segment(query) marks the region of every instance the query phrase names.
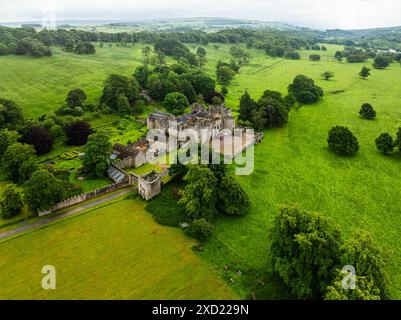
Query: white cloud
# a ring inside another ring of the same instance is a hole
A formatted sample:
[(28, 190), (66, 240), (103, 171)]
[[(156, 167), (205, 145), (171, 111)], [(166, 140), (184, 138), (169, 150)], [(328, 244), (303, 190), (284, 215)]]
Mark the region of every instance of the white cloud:
[(0, 0), (0, 21), (10, 21), (41, 20), (44, 11), (50, 6), (55, 6), (58, 19), (64, 20), (68, 19), (129, 20), (163, 18), (197, 17), (204, 16), (242, 18), (272, 21), (301, 22), (311, 25), (346, 28), (361, 28), (397, 25), (401, 25), (401, 1), (397, 0), (201, 0), (83, 0)]

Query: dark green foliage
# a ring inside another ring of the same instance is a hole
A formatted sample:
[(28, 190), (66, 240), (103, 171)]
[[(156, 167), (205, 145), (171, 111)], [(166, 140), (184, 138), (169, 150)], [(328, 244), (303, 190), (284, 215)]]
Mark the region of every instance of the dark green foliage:
[(390, 63), (390, 58), (384, 55), (379, 55), (374, 59), (373, 66), (374, 68), (379, 69), (383, 69), (388, 67)]
[(16, 41), (16, 43), (15, 54), (20, 55), (29, 55), (34, 57), (38, 57), (51, 56), (52, 54), (50, 48), (46, 46), (41, 42), (35, 39), (29, 37)]
[(66, 100), (67, 105), (69, 108), (82, 107), (83, 103), (86, 101), (87, 97), (84, 91), (83, 90), (78, 88), (78, 89), (71, 90), (68, 94)]
[(53, 144), (53, 139), (48, 129), (41, 127), (32, 126), (28, 129), (23, 136), (21, 141), (34, 147), (37, 155), (42, 155), (48, 153), (52, 150)]
[(64, 196), (65, 196), (62, 182), (53, 176), (54, 175), (46, 170), (39, 170), (33, 174), (29, 181), (24, 184), (24, 201), (28, 206), (29, 210), (33, 213), (37, 213), (38, 211), (47, 210), (53, 207), (54, 205), (63, 200)]
[(324, 298), (326, 300), (336, 300), (334, 301), (343, 300), (380, 300), (380, 290), (374, 286), (374, 282), (366, 277), (356, 275), (354, 279), (355, 281), (355, 289), (343, 289), (343, 278), (347, 277), (348, 273), (337, 270), (336, 273), (337, 275), (331, 284), (327, 287), (327, 291)]
[(83, 166), (87, 175), (93, 177), (104, 177), (110, 161), (111, 151), (112, 146), (109, 140), (108, 134), (102, 131), (99, 131), (89, 136), (84, 152), (84, 154), (81, 158)]
[(345, 242), (343, 260), (344, 265), (351, 265), (355, 267), (357, 275), (366, 277), (369, 281), (373, 281), (374, 286), (380, 290), (379, 296), (383, 299), (390, 299), (387, 287), (387, 275), (385, 270), (388, 259), (385, 252), (374, 244), (371, 234), (365, 231), (359, 231), (355, 238)]
[[(16, 183), (21, 182), (25, 182), (20, 175), (20, 170), (25, 162), (35, 157), (35, 151), (33, 146), (19, 143), (15, 143), (7, 148), (6, 152), (4, 154), (2, 161), (2, 168), (6, 178), (11, 180)], [(28, 163), (31, 164), (31, 162)]]
[(275, 220), (275, 225), (271, 233), (272, 242), (271, 247), (273, 270), (283, 281), (297, 298), (302, 299), (321, 298), (326, 290), (326, 286), (331, 282), (334, 268), (339, 264), (341, 253), (340, 249), (341, 243), (341, 234), (339, 228), (322, 215), (318, 213), (304, 211), (295, 206), (283, 206)]
[(300, 54), (298, 52), (294, 51), (289, 51), (291, 52), (286, 52), (284, 56), (286, 59), (295, 60), (300, 60)]
[(20, 192), (18, 191), (14, 185), (8, 185), (4, 190), (1, 197), (0, 202), (0, 211), (1, 209), (0, 216), (3, 218), (10, 218), (15, 216), (18, 215), (23, 207), (22, 197)]
[(359, 73), (359, 76), (363, 79), (365, 80), (372, 74), (370, 73), (371, 69), (370, 69), (365, 66), (364, 66)]
[(203, 242), (207, 240), (212, 236), (214, 228), (212, 223), (211, 223), (207, 220), (203, 218), (199, 219), (197, 219), (193, 221), (189, 228), (186, 231), (187, 234), (196, 239)]
[(0, 43), (0, 56), (4, 56), (10, 54), (10, 50), (9, 50), (8, 46), (4, 45), (6, 44)]
[(188, 172), (188, 168), (186, 165), (179, 163), (171, 165), (171, 166), (169, 170), (169, 176), (171, 176), (174, 180), (178, 181), (182, 181), (184, 177), (187, 173)]
[(309, 60), (312, 61), (319, 61), (321, 60), (321, 56), (316, 54), (312, 54), (309, 56)]
[(92, 43), (88, 42), (79, 41), (76, 45), (74, 51), (75, 53), (80, 54), (94, 54), (96, 53), (96, 49), (94, 45)]
[(177, 202), (184, 207), (190, 220), (195, 220), (203, 218), (209, 220), (213, 220), (216, 210), (216, 196), (217, 180), (212, 171), (208, 167), (196, 165), (190, 165), (188, 172), (184, 178), (186, 185), (184, 189), (181, 193), (182, 198)]
[(342, 61), (343, 57), (343, 53), (341, 51), (337, 51), (335, 54), (335, 59), (339, 61)]
[(327, 72), (322, 73), (322, 75), (321, 75), (323, 79), (327, 81), (334, 77), (334, 73), (330, 71), (325, 71)]
[(388, 133), (382, 133), (375, 141), (377, 149), (381, 152), (385, 154), (388, 154), (394, 151), (395, 145), (395, 143), (393, 137)]
[(67, 137), (67, 142), (66, 140), (67, 145), (74, 146), (82, 146), (86, 144), (89, 136), (93, 131), (89, 123), (88, 122), (79, 120), (72, 123), (66, 126), (64, 130)]
[(288, 90), (289, 93), (294, 95), (297, 101), (304, 104), (308, 104), (316, 102), (323, 96), (323, 91), (320, 87), (315, 85), (315, 82), (311, 79), (303, 75), (298, 75), (294, 80), (292, 84), (289, 85)]
[(371, 120), (376, 118), (376, 112), (370, 103), (366, 103), (362, 105), (359, 113), (362, 117), (366, 119)]
[(135, 78), (130, 79), (124, 76), (114, 74), (110, 76), (105, 82), (103, 93), (101, 99), (101, 103), (109, 107), (115, 111), (119, 112), (120, 110), (121, 104), (119, 106), (119, 97), (121, 102), (121, 97), (125, 97), (128, 101), (130, 107), (132, 108), (138, 100), (140, 92), (138, 83)]
[(13, 144), (17, 143), (20, 137), (18, 133), (19, 132), (9, 130), (7, 129), (4, 129), (0, 130), (0, 160), (1, 158), (9, 146)]
[(258, 109), (252, 113), (252, 122), (257, 129), (261, 130), (267, 128), (281, 127), (283, 125), (288, 122), (288, 113), (289, 109), (287, 104), (280, 93), (274, 91), (266, 90), (258, 102)]
[(177, 92), (173, 92), (175, 93), (171, 93), (167, 94), (164, 100), (163, 104), (167, 111), (171, 112), (174, 115), (182, 115), (189, 106), (189, 103), (186, 97), (186, 96), (181, 93)]
[(345, 127), (340, 126), (336, 126), (331, 129), (329, 133), (328, 140), (328, 145), (330, 150), (338, 154), (343, 155), (351, 156), (356, 154), (359, 150), (359, 144), (357, 139), (349, 129)]
[(18, 129), (23, 125), (24, 119), (22, 113), (22, 109), (15, 103), (13, 101), (2, 98), (0, 98), (0, 129), (6, 128), (9, 129), (13, 130)]
[(149, 69), (147, 65), (141, 65), (135, 70), (134, 75), (134, 76), (138, 82), (141, 87), (141, 88), (145, 89), (147, 88), (147, 84), (148, 78), (151, 74), (152, 73), (150, 69)]
[(221, 94), (224, 96), (226, 96), (228, 94), (228, 90), (226, 86), (222, 86), (221, 90)]
[(216, 75), (218, 83), (224, 85), (228, 85), (233, 79), (235, 75), (235, 71), (233, 71), (230, 67), (226, 66), (220, 66), (222, 67), (217, 67), (216, 71)]
[(247, 194), (242, 187), (234, 178), (227, 176), (222, 178), (219, 188), (219, 196), (218, 207), (220, 211), (228, 215), (233, 216), (241, 216), (247, 214), (249, 210), (250, 204), (250, 200)]

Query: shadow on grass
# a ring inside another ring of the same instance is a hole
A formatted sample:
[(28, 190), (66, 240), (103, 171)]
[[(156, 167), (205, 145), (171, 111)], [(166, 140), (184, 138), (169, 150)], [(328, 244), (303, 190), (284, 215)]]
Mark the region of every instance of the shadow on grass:
[(183, 188), (183, 184), (173, 182), (165, 185), (161, 194), (149, 202), (145, 209), (150, 213), (151, 213), (155, 220), (162, 225), (173, 227), (178, 227), (180, 223), (187, 222), (187, 217), (184, 209), (176, 204), (178, 200), (175, 196), (176, 191)]

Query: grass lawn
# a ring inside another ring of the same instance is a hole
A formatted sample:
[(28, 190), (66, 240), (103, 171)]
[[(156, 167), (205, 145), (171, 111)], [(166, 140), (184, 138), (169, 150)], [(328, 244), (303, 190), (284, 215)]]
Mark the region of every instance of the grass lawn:
[[(218, 299), (231, 299), (237, 297), (225, 283), (217, 277), (210, 267), (192, 252), (192, 248), (196, 242), (184, 236), (180, 230), (161, 226), (144, 209), (145, 203), (140, 200), (123, 200), (109, 206), (66, 220), (11, 240), (0, 243), (0, 281), (2, 288), (0, 292), (0, 299)], [(57, 290), (47, 291), (41, 288), (41, 270), (44, 265), (54, 265), (57, 273)]]

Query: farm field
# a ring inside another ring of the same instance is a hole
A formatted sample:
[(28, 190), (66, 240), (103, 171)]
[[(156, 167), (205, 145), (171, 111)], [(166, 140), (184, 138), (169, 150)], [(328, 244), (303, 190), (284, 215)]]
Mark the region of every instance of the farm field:
[[(401, 246), (400, 242), (401, 226), (397, 223), (401, 214), (400, 194), (401, 186), (401, 156), (399, 152), (386, 157), (376, 151), (375, 140), (382, 131), (394, 134), (401, 125), (401, 66), (395, 62), (385, 70), (372, 70), (372, 76), (367, 80), (360, 80), (358, 73), (363, 65), (371, 67), (371, 62), (350, 64), (333, 59), (336, 50), (342, 50), (340, 46), (329, 45), (327, 52), (303, 51), (299, 61), (268, 57), (260, 50), (250, 49), (251, 63), (244, 66), (228, 88), (227, 105), (236, 111), (239, 99), (245, 89), (257, 100), (266, 89), (287, 93), (288, 85), (296, 75), (303, 74), (312, 78), (324, 89), (325, 95), (321, 102), (313, 105), (296, 107), (291, 112), (289, 122), (284, 128), (266, 131), (264, 141), (255, 148), (255, 171), (251, 176), (237, 177), (252, 199), (251, 214), (239, 219), (218, 218), (215, 236), (206, 243), (200, 257), (219, 272), (222, 279), (226, 280), (241, 298), (289, 298), (278, 281), (270, 276), (269, 231), (280, 204), (297, 203), (307, 210), (322, 212), (341, 226), (345, 238), (351, 237), (356, 230), (363, 229), (370, 231), (378, 245), (389, 251), (389, 287), (392, 298), (401, 299)], [(53, 57), (38, 59), (10, 56), (0, 58), (0, 72), (3, 76), (0, 82), (0, 95), (18, 102), (28, 117), (36, 117), (43, 113), (56, 110), (70, 88), (80, 87), (87, 92), (90, 101), (96, 101), (101, 93), (103, 82), (110, 72), (131, 75), (142, 59), (139, 44), (132, 48), (97, 48), (98, 54), (91, 56), (79, 56), (56, 49)], [(46, 253), (57, 262), (76, 251), (89, 252), (84, 270), (93, 272), (101, 248), (105, 249), (111, 233), (121, 243), (132, 238), (129, 212), (139, 204), (122, 206), (120, 211), (106, 208), (38, 232), (0, 244), (0, 256), (11, 257), (4, 247), (14, 247), (29, 255), (29, 249), (34, 248), (38, 253), (44, 242), (54, 246), (61, 246), (55, 254)], [(362, 148), (354, 158), (342, 158), (329, 152), (326, 140), (330, 127), (344, 125), (350, 128), (358, 139)], [(220, 45), (217, 50), (210, 44), (206, 47), (208, 61), (204, 71), (214, 76), (215, 66), (219, 59), (226, 61), (230, 59), (229, 51), (230, 45)], [(58, 298), (81, 297), (91, 293), (80, 287), (79, 280), (86, 279), (70, 264), (67, 281), (76, 280), (68, 292), (55, 292)], [(96, 268), (93, 279), (103, 286), (110, 286), (110, 296), (99, 298), (110, 298), (120, 290), (125, 298), (131, 298), (130, 293), (115, 287), (105, 273), (114, 268), (103, 257), (104, 269)], [(150, 287), (136, 292), (140, 298), (151, 297), (151, 293), (160, 292), (176, 299), (181, 289), (174, 286), (175, 278), (166, 280), (174, 283), (163, 282), (163, 288), (171, 292), (154, 291)], [(176, 235), (171, 245), (176, 259), (183, 259), (173, 246), (193, 246), (179, 231), (159, 227)], [(361, 105), (366, 102), (372, 103), (378, 114), (375, 121), (362, 120), (358, 113)], [(62, 238), (79, 239), (73, 243), (61, 242), (47, 242), (51, 233), (62, 234), (66, 231), (63, 227), (72, 231)], [(12, 264), (15, 270), (26, 270), (28, 261), (20, 257)], [(137, 252), (119, 261), (127, 263), (124, 267), (134, 269), (130, 264), (135, 255), (145, 256)], [(322, 80), (320, 74), (326, 71), (334, 71), (335, 77), (329, 81)], [(310, 62), (307, 57), (314, 52), (322, 55), (322, 62)], [(4, 278), (0, 282), (10, 281), (10, 291), (22, 279)], [(29, 237), (36, 242), (36, 246), (23, 246)], [(195, 270), (204, 270), (204, 264), (197, 262)], [(2, 260), (0, 277), (4, 277), (5, 264)], [(122, 276), (115, 281), (123, 283), (126, 279)], [(43, 291), (30, 296), (40, 298)], [(242, 270), (241, 277), (232, 270)], [(89, 226), (82, 220), (91, 218)], [(9, 291), (9, 295), (26, 293)], [(171, 201), (166, 204), (173, 213)], [(203, 282), (204, 273), (197, 281)], [(35, 284), (41, 278), (38, 273)], [(207, 292), (216, 292), (212, 287)], [(43, 261), (32, 261), (38, 265)], [(114, 257), (111, 249), (109, 257)], [(86, 249), (75, 250), (81, 246)], [(74, 224), (75, 228), (66, 226)]]
[[(140, 200), (122, 200), (105, 207), (62, 221), (48, 227), (0, 243), (0, 282), (2, 286), (0, 293), (0, 299), (185, 299), (236, 299), (237, 295), (215, 274), (210, 266), (195, 255), (192, 249), (196, 242), (184, 236), (180, 230), (161, 226), (154, 221), (149, 213), (144, 210), (145, 203)], [(55, 266), (57, 274), (57, 289), (51, 292), (41, 289), (42, 267), (49, 264)]]

